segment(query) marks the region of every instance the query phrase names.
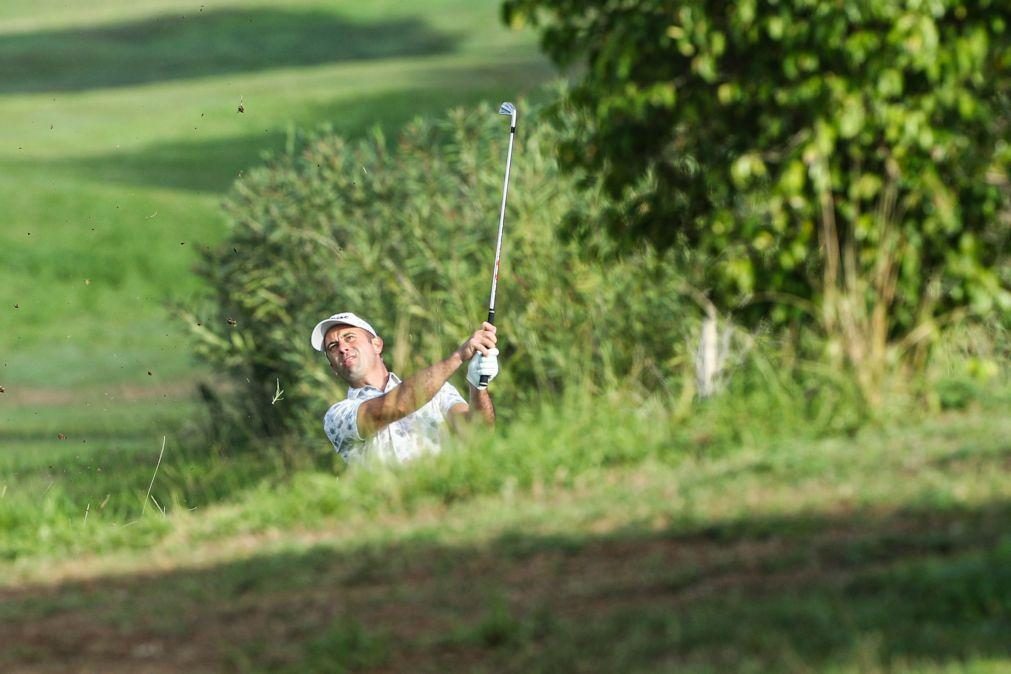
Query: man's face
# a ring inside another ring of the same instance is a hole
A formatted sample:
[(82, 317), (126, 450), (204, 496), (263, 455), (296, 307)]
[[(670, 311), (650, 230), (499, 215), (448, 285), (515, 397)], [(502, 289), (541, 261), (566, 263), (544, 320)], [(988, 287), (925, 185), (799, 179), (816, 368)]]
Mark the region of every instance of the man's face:
[(335, 325), (326, 332), (323, 343), (325, 352), (333, 371), (351, 386), (360, 387), (373, 369), (381, 364), (382, 340), (357, 327)]

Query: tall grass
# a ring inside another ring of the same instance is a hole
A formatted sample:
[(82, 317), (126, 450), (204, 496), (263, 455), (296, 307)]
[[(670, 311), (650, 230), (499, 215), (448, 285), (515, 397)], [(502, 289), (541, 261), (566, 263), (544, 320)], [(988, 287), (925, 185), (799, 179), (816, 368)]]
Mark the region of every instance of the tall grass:
[[(579, 492), (598, 481), (624, 494), (618, 476), (645, 470), (709, 493), (705, 481), (696, 484), (695, 470), (724, 490), (733, 480), (768, 471), (802, 481), (815, 480), (845, 453), (852, 477), (877, 470), (877, 462), (899, 466), (903, 457), (890, 455), (889, 443), (911, 444), (927, 416), (907, 413), (909, 432), (898, 421), (889, 429), (860, 426), (858, 411), (846, 404), (813, 402), (810, 388), (772, 385), (756, 370), (741, 370), (723, 396), (686, 407), (676, 399), (624, 386), (602, 394), (577, 387), (515, 412), (493, 431), (478, 426), (452, 439), (443, 453), (402, 466), (364, 465), (348, 469), (321, 435), (317, 443), (290, 439), (235, 451), (226, 445), (208, 445), (201, 431), (170, 435), (159, 467), (160, 437), (135, 438), (115, 451), (96, 449), (71, 457), (58, 444), (46, 455), (1, 464), (0, 558), (16, 560), (149, 547), (167, 535), (205, 541), (248, 533), (325, 527), (327, 522), (404, 516), (431, 508), (444, 509), (487, 501), (510, 503), (548, 493)], [(949, 441), (971, 454), (991, 445), (996, 452), (1006, 423), (985, 431), (972, 426), (964, 438), (952, 430)], [(992, 387), (974, 403), (982, 417), (996, 421), (1009, 396), (1007, 387)], [(934, 490), (915, 496), (943, 505), (959, 490), (940, 481)], [(867, 499), (891, 498), (888, 485), (869, 480)], [(978, 489), (999, 489), (999, 475), (995, 484), (979, 483)]]

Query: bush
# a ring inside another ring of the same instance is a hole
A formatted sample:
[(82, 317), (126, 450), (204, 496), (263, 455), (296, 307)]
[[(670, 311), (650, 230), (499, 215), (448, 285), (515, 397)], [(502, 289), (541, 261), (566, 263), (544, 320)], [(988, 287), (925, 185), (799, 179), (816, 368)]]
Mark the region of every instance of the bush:
[[(231, 227), (223, 245), (204, 252), (198, 271), (211, 290), (204, 308), (187, 314), (199, 355), (232, 378), (244, 423), (253, 433), (271, 435), (308, 430), (319, 441), (319, 421), (327, 406), (344, 395), (344, 388), (307, 341), (312, 327), (321, 317), (348, 309), (368, 318), (386, 340), (387, 363), (404, 375), (448, 355), (486, 316), (508, 132), (504, 120), (489, 109), (451, 111), (443, 120), (414, 120), (392, 144), (379, 131), (355, 143), (325, 131), (303, 140), (299, 149), (275, 158), (238, 180), (225, 204)], [(559, 174), (555, 158), (556, 131), (538, 121), (536, 112), (521, 116), (515, 150), (498, 303), (502, 372), (493, 389), (501, 414), (522, 401), (574, 385), (595, 390), (631, 378), (657, 388), (676, 373), (692, 322), (675, 287), (674, 268), (646, 247), (602, 263), (582, 257), (575, 243), (557, 239), (554, 226), (576, 203), (599, 198), (577, 190), (573, 180)], [(604, 238), (581, 243), (602, 250), (610, 246)]]

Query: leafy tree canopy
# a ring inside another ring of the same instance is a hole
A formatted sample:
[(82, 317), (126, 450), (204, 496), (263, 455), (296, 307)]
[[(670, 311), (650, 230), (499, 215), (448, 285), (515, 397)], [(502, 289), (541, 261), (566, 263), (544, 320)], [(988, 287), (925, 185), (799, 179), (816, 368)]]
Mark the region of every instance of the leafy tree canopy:
[[(612, 207), (571, 213), (568, 229), (577, 233), (603, 226), (620, 242), (642, 241), (691, 252), (697, 281), (725, 308), (735, 308), (744, 321), (797, 319), (796, 307), (808, 307), (856, 363), (900, 335), (928, 334), (938, 318), (954, 310), (1007, 311), (1011, 298), (999, 271), (1007, 241), (1008, 143), (1011, 6), (1002, 0), (847, 0), (744, 0), (728, 3), (717, 0), (505, 0), (506, 22), (541, 26), (544, 50), (560, 64), (579, 67), (578, 81), (559, 106), (567, 131), (561, 159), (612, 196)], [(847, 326), (864, 335), (859, 345), (841, 334)], [(770, 305), (755, 300), (786, 297), (792, 301)]]

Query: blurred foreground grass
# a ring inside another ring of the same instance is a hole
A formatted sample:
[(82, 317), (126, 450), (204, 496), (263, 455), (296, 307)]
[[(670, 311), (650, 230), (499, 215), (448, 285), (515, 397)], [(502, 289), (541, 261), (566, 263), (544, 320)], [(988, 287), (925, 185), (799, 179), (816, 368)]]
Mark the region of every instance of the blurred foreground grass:
[[(752, 403), (712, 403), (685, 417), (659, 401), (629, 397), (577, 398), (528, 412), (493, 434), (478, 434), (441, 455), (400, 470), (370, 469), (335, 473), (322, 462), (292, 459), (291, 452), (311, 453), (312, 448), (277, 448), (259, 455), (213, 456), (186, 449), (185, 439), (172, 438), (152, 489), (158, 504), (143, 505), (161, 440), (111, 465), (111, 480), (62, 479), (44, 491), (26, 495), (22, 487), (44, 488), (42, 463), (21, 462), (16, 480), (5, 469), (0, 482), (10, 485), (1, 506), (0, 670), (33, 671), (61, 665), (68, 671), (361, 671), (996, 672), (1011, 669), (1011, 428), (1005, 392), (953, 411), (831, 438)], [(121, 479), (118, 504), (85, 516), (85, 502), (96, 503)]]

